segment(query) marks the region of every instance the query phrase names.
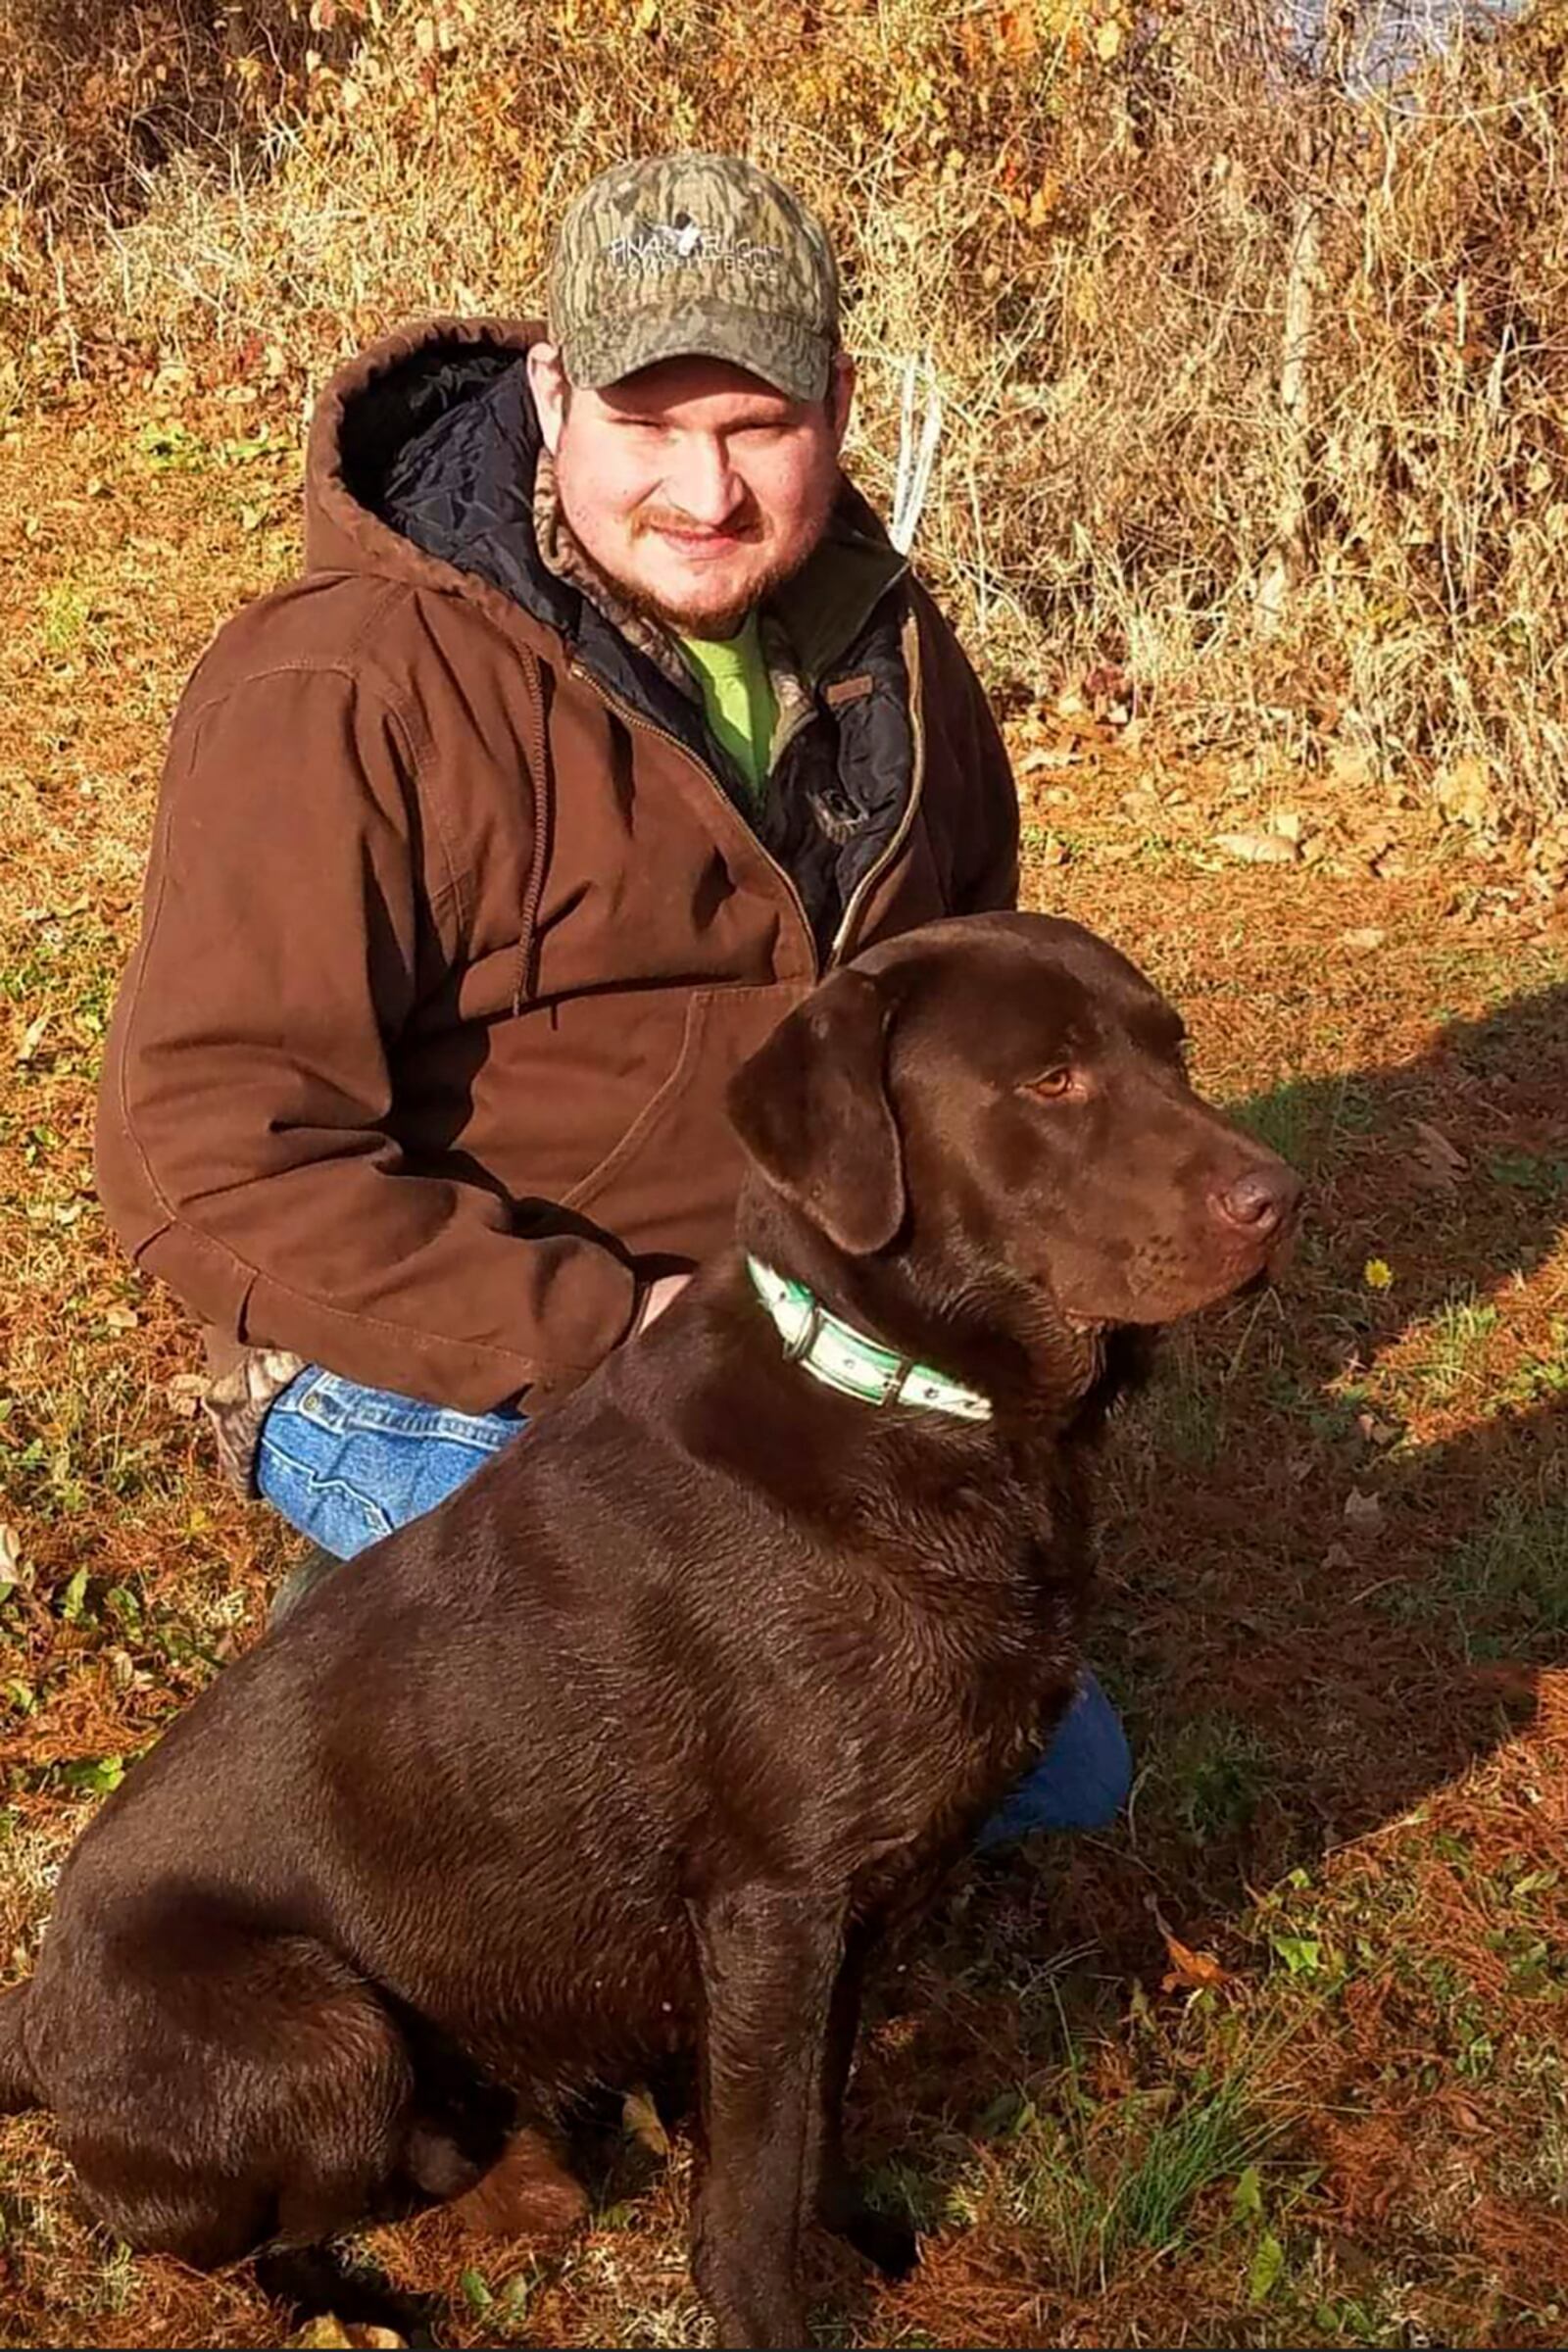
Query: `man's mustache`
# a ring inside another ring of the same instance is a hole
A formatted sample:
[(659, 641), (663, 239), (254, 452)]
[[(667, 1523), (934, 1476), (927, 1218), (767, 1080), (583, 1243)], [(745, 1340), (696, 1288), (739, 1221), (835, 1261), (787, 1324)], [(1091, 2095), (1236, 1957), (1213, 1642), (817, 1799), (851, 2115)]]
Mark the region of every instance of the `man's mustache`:
[(706, 538), (751, 540), (760, 536), (760, 521), (755, 510), (743, 507), (717, 526), (698, 521), (677, 510), (648, 510), (638, 516), (635, 528), (638, 534), (653, 531), (672, 531)]

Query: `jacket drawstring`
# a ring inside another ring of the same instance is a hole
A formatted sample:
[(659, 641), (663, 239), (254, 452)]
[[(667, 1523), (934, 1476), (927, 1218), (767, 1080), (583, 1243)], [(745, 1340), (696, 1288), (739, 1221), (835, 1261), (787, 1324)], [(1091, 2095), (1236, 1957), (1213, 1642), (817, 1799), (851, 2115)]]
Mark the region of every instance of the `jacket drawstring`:
[(519, 1014), (526, 1000), (534, 993), (537, 982), (537, 924), (549, 856), (551, 801), (545, 673), (538, 657), (530, 650), (526, 657), (532, 669), (534, 730), (524, 750), (533, 802), (533, 838), (529, 872), (521, 909), (519, 941), (515, 959), (511, 1010), (514, 1016)]

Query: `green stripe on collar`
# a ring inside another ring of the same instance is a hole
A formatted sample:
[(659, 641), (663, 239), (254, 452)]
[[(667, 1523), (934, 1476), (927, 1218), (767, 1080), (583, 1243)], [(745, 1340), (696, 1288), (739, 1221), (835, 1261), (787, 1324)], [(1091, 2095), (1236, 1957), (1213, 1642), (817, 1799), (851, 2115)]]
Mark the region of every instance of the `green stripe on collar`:
[(746, 1261), (751, 1280), (785, 1344), (786, 1360), (798, 1362), (823, 1385), (873, 1405), (896, 1404), (940, 1412), (972, 1421), (990, 1420), (993, 1410), (988, 1398), (933, 1370), (873, 1342), (823, 1308), (808, 1290), (748, 1254)]

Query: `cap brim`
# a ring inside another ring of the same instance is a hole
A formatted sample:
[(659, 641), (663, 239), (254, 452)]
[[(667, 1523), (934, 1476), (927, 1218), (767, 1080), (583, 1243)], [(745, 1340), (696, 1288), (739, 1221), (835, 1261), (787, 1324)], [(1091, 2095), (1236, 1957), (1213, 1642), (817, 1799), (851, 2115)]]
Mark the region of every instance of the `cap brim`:
[(562, 333), (561, 348), (568, 381), (586, 389), (601, 390), (662, 361), (684, 357), (705, 357), (732, 364), (796, 401), (812, 402), (825, 398), (831, 376), (832, 347), (830, 339), (796, 322), (747, 309), (703, 302), (679, 311), (597, 318), (572, 333)]

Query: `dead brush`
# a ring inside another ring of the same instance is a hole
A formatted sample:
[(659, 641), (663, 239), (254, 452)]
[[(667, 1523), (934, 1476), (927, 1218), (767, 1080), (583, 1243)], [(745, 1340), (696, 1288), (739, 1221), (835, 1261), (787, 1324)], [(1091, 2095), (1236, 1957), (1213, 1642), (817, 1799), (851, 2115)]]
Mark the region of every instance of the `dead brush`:
[(1181, 713), (1191, 734), (1249, 738), (1309, 756), (1336, 733), (1390, 774), (1479, 760), (1494, 807), (1546, 813), (1568, 807), (1568, 513), (1559, 466), (1568, 240), (1559, 201), (1567, 36), (1560, 8), (1540, 5), (1515, 24), (1456, 22), (1445, 56), (1390, 73), (1391, 8), (1332, 13), (1324, 55), (1307, 59), (1255, 0), (1132, 18), (1118, 0), (1054, 0), (955, 13), (931, 0), (809, 8), (801, 0), (564, 0), (519, 12), (481, 0), (247, 0), (244, 8), (0, 0), (7, 294), (12, 396), (107, 341), (179, 357), (220, 346), (281, 350), (299, 390), (352, 343), (417, 310), (524, 309), (537, 299), (550, 224), (567, 192), (614, 157), (683, 143), (744, 149), (797, 182), (825, 213), (843, 253), (864, 391), (853, 460), (874, 495), (892, 487), (906, 365), (928, 362), (945, 421), (920, 556), (996, 679), (1035, 693), (1095, 662), (1126, 670), (1140, 705)]

